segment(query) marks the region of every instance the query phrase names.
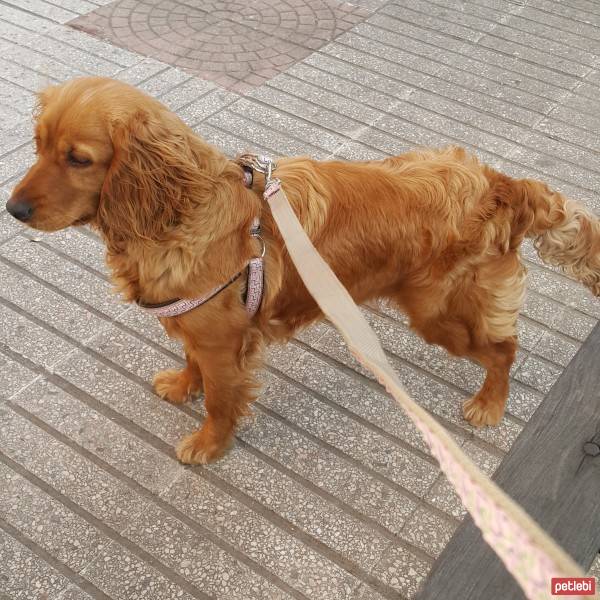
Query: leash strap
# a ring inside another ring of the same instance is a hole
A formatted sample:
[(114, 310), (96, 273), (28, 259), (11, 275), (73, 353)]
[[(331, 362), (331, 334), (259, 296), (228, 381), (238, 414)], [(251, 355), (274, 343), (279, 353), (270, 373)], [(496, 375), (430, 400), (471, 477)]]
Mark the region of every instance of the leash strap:
[[(305, 285), (322, 310), (343, 336), (351, 352), (364, 367), (368, 368), (410, 417), (423, 435), (434, 457), (438, 460), (441, 469), (454, 487), (487, 542), (496, 553), (530, 600), (547, 600), (551, 598), (551, 578), (556, 577), (584, 577), (583, 571), (531, 518), (496, 485), (476, 467), (451, 438), (439, 423), (405, 393), (395, 372), (389, 363), (377, 338), (347, 291), (314, 247), (297, 218), (277, 179), (271, 179), (267, 184), (264, 195), (282, 235), (291, 258)], [(585, 600), (591, 597), (574, 594), (568, 598)]]

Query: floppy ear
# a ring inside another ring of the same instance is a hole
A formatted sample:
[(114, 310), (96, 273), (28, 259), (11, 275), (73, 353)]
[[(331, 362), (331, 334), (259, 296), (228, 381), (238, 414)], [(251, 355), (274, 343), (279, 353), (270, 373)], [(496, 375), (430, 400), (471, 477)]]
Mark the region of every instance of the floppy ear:
[(52, 98), (56, 95), (59, 86), (49, 86), (37, 93), (37, 98), (36, 105), (34, 109), (34, 117), (37, 121), (40, 116), (46, 108), (50, 102)]
[(166, 113), (156, 116), (140, 108), (125, 122), (113, 122), (111, 135), (114, 151), (114, 155), (102, 188), (98, 212), (98, 223), (110, 242), (117, 243), (133, 237), (157, 241), (168, 230), (178, 223), (182, 211), (189, 207), (190, 191), (185, 184), (198, 183), (198, 163), (194, 163), (189, 137), (181, 125)]

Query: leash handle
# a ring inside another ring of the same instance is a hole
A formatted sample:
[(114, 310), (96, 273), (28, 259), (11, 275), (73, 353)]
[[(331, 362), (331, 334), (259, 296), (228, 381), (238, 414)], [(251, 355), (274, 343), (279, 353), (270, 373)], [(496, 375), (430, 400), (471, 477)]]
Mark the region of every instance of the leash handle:
[[(369, 369), (409, 416), (420, 431), (441, 469), (455, 489), (485, 539), (521, 587), (529, 600), (551, 600), (551, 579), (555, 577), (584, 577), (583, 571), (527, 514), (484, 474), (475, 465), (433, 417), (407, 395), (389, 362), (375, 334), (342, 284), (314, 247), (296, 216), (278, 180), (270, 178), (267, 182), (264, 195), (282, 235), (291, 258), (303, 282), (322, 310), (343, 336), (351, 352), (363, 366)], [(568, 598), (583, 600), (592, 598), (575, 594)]]

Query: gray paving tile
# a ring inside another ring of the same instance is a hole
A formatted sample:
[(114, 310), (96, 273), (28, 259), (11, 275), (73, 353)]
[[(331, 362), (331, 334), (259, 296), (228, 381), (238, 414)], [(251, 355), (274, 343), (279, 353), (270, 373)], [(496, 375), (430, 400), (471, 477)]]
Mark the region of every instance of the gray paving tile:
[(462, 519), (466, 514), (466, 510), (463, 505), (454, 488), (448, 481), (444, 475), (440, 475), (438, 479), (430, 489), (426, 496), (427, 501), (447, 514), (457, 519)]
[[(77, 64), (79, 69), (91, 74), (106, 76), (112, 76), (122, 69), (121, 65), (90, 53), (90, 52), (47, 36), (48, 33), (31, 36), (31, 31), (22, 27), (13, 26), (4, 22), (1, 33), (4, 40), (3, 44), (5, 48), (19, 48), (13, 53), (2, 53), (7, 57), (15, 57), (19, 55), (22, 47), (57, 61), (57, 64), (62, 64), (67, 56), (69, 61), (73, 64)], [(52, 31), (61, 31), (66, 29), (61, 27)], [(55, 67), (51, 69), (53, 73), (58, 72)]]
[(19, 355), (39, 365), (49, 368), (74, 350), (74, 346), (65, 340), (46, 330), (7, 306), (0, 304), (0, 343)]
[(404, 528), (401, 534), (408, 541), (432, 554), (433, 558), (437, 558), (452, 536), (456, 528), (456, 524), (447, 520), (441, 518), (437, 515), (423, 508), (418, 508), (413, 514), (411, 518)]
[(207, 93), (215, 87), (211, 82), (205, 81), (198, 78), (191, 78), (167, 92), (160, 95), (160, 100), (175, 112), (183, 106), (188, 104)]
[(437, 475), (437, 468), (419, 456), (395, 444), (385, 437), (367, 429), (329, 406), (300, 390), (293, 389), (284, 382), (273, 382), (261, 401), (282, 416), (372, 469), (382, 474), (416, 494), (422, 494), (424, 488), (431, 484)]
[(359, 84), (340, 77), (335, 73), (324, 72), (309, 65), (300, 63), (287, 70), (286, 74), (302, 81), (348, 98), (365, 105), (384, 111), (388, 110), (398, 96), (407, 98), (412, 92), (412, 88), (397, 89), (393, 95), (380, 93), (367, 83), (368, 79)]
[(62, 9), (61, 7), (50, 3), (47, 3), (42, 0), (6, 0), (6, 4), (14, 6), (16, 8), (23, 9), (29, 13), (59, 23), (65, 23), (71, 20), (77, 16), (77, 13)]
[(28, 369), (19, 363), (12, 360), (0, 350), (0, 401), (9, 398), (27, 385), (37, 377), (36, 373)]
[(253, 140), (242, 138), (235, 134), (212, 127), (205, 122), (200, 122), (194, 129), (204, 140), (220, 148), (223, 153), (230, 157), (233, 157), (240, 153), (252, 150), (253, 152), (265, 154), (272, 154), (273, 150), (260, 145)]
[(100, 589), (116, 600), (126, 600), (137, 597), (145, 597), (149, 599), (174, 598), (185, 600), (193, 600), (192, 596), (175, 583), (171, 581), (155, 569), (123, 547), (112, 544), (100, 552), (98, 557), (82, 571), (82, 575), (92, 582)]
[(429, 565), (406, 550), (401, 548), (392, 548), (377, 566), (373, 569), (372, 574), (376, 576), (386, 584), (409, 598), (414, 597), (429, 571)]
[(286, 593), (250, 570), (221, 549), (202, 537), (176, 518), (151, 505), (141, 514), (131, 522), (124, 535), (148, 551), (166, 565), (178, 572), (187, 580), (210, 596), (215, 598), (244, 600), (248, 598), (270, 600), (283, 600), (289, 597)]
[(58, 596), (57, 600), (92, 600), (92, 597), (87, 594), (77, 587), (72, 585), (67, 588)]
[(3, 442), (2, 451), (19, 464), (114, 529), (123, 530), (144, 508), (147, 502), (126, 485), (48, 433), (6, 407), (0, 406), (2, 413), (0, 428)]
[(242, 117), (238, 114), (228, 111), (223, 111), (207, 119), (208, 124), (232, 133), (243, 132), (247, 137), (261, 145), (273, 149), (269, 154), (284, 155), (304, 155), (308, 154), (316, 158), (323, 158), (327, 157), (327, 152), (314, 147), (306, 142), (294, 139), (286, 134), (258, 124)]
[(41, 244), (37, 244), (23, 237), (16, 237), (0, 246), (0, 255), (4, 256), (39, 278), (110, 317), (115, 317), (126, 309), (124, 305), (120, 304), (114, 294), (110, 283), (104, 279), (57, 255)]
[(105, 263), (105, 247), (102, 241), (93, 234), (85, 233), (83, 228), (70, 228), (50, 233), (25, 229), (24, 234), (30, 239), (44, 244), (87, 266), (101, 274), (108, 276), (108, 270)]
[(49, 383), (41, 380), (14, 397), (13, 401), (89, 451), (103, 459), (153, 492), (159, 492), (171, 483), (182, 467), (173, 459), (160, 452), (141, 439), (119, 427), (111, 420), (90, 408), (84, 403)]
[[(197, 125), (236, 101), (239, 96), (229, 91), (223, 90), (216, 88), (205, 95), (178, 111), (179, 116), (188, 124), (193, 127)], [(252, 138), (252, 128), (250, 126), (248, 135)], [(202, 126), (199, 130), (202, 131)]]
[(305, 152), (312, 146), (328, 152), (333, 152), (350, 140), (349, 139), (293, 116), (280, 111), (246, 99), (242, 99), (229, 107), (229, 110), (248, 119), (259, 123), (267, 128), (281, 133), (286, 132), (304, 140), (311, 145), (304, 148)]
[[(78, 48), (96, 56), (124, 67), (131, 67), (141, 61), (141, 57), (138, 55), (98, 39), (85, 33), (71, 28), (59, 25), (45, 28), (44, 34), (53, 39), (67, 44), (72, 47)], [(23, 24), (29, 28), (29, 21)]]
[(358, 584), (356, 579), (331, 561), (305, 546), (298, 540), (268, 522), (190, 471), (186, 471), (175, 484), (163, 495), (169, 502), (209, 529), (218, 531), (219, 535), (234, 544), (248, 556), (279, 576), (287, 583), (310, 597), (316, 593), (325, 600), (347, 598)]
[(75, 572), (79, 571), (94, 558), (96, 554), (110, 542), (81, 517), (72, 512), (60, 503), (3, 464), (0, 464), (0, 504), (3, 518), (24, 535)]
[(398, 532), (416, 505), (413, 500), (387, 483), (372, 476), (363, 469), (352, 464), (344, 457), (339, 456), (308, 437), (280, 424), (275, 420), (257, 411), (256, 416), (247, 427), (241, 429), (239, 434), (242, 439), (276, 461), (361, 513), (379, 523), (392, 532)]
[(12, 600), (28, 600), (32, 598), (31, 594), (32, 590), (43, 590), (48, 594), (58, 595), (69, 585), (69, 581), (46, 563), (25, 546), (18, 542), (4, 531), (0, 530), (0, 580), (2, 584), (3, 593)]
[(533, 387), (542, 392), (547, 393), (563, 371), (560, 367), (542, 360), (532, 355), (530, 355), (516, 373), (515, 378), (520, 381)]
[(156, 96), (163, 94), (185, 82), (192, 78), (190, 75), (172, 67), (168, 67), (167, 69), (152, 76), (150, 78), (139, 85), (140, 88), (151, 95)]
[(0, 276), (5, 286), (0, 289), (0, 296), (63, 333), (72, 337), (78, 341), (84, 341), (104, 330), (107, 326), (106, 321), (27, 276), (0, 262)]
[[(196, 420), (182, 412), (172, 405), (162, 400), (149, 389), (127, 378), (117, 371), (101, 363), (96, 359), (80, 351), (77, 351), (55, 367), (54, 372), (96, 399), (163, 440), (174, 447), (180, 439), (198, 426)], [(122, 360), (117, 360), (119, 365), (124, 364)]]
[(389, 540), (374, 532), (370, 526), (345, 513), (344, 508), (328, 502), (318, 495), (304, 488), (288, 476), (274, 469), (269, 469), (263, 461), (240, 448), (235, 448), (219, 463), (208, 468), (218, 476), (255, 499), (263, 506), (276, 512), (301, 529), (347, 558), (367, 569), (379, 560), (390, 544)]
[(135, 63), (120, 71), (115, 77), (117, 79), (133, 85), (138, 85), (149, 80), (153, 77), (158, 75), (164, 72), (168, 69), (168, 65), (151, 58), (146, 58)]
[[(0, 213), (0, 244), (13, 236), (23, 230), (23, 226), (3, 209)], [(0, 203), (8, 199), (8, 194), (7, 197), (3, 197)]]
[(34, 161), (34, 152), (32, 144), (27, 144), (27, 145), (19, 147), (8, 154), (5, 154), (0, 160), (0, 182), (4, 183), (9, 179), (13, 178), (17, 173), (24, 173)]
[[(556, 4), (548, 1), (547, 5), (551, 10), (545, 10), (532, 4), (524, 6), (519, 16), (511, 19), (510, 24), (514, 27), (518, 27), (525, 31), (536, 33), (545, 37), (562, 41), (571, 45), (596, 52), (600, 49), (600, 29), (592, 22), (579, 21), (568, 17), (570, 12), (574, 7), (570, 4), (559, 8)], [(559, 11), (553, 13), (552, 9)]]
[(455, 38), (477, 42), (486, 31), (492, 30), (495, 24), (472, 17), (465, 16), (461, 19), (451, 16), (453, 12), (441, 10), (434, 5), (414, 2), (414, 1), (400, 6), (394, 3), (385, 6), (379, 13), (391, 17), (389, 27), (402, 29), (406, 23), (439, 33), (451, 36)]

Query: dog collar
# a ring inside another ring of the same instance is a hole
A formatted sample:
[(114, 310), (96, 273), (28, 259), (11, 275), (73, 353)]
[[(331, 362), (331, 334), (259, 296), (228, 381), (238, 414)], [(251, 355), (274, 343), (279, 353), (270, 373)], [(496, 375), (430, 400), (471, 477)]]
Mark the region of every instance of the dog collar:
[[(251, 318), (256, 314), (260, 306), (263, 294), (264, 280), (264, 257), (266, 249), (264, 241), (260, 235), (261, 230), (259, 218), (255, 217), (250, 230), (250, 235), (260, 240), (262, 245), (261, 256), (250, 259), (244, 268), (247, 269), (247, 281), (245, 297), (245, 305), (247, 314)], [(157, 304), (148, 304), (137, 301), (138, 306), (157, 317), (172, 317), (181, 315), (194, 309), (209, 301), (239, 278), (243, 274), (243, 268), (226, 282), (214, 288), (206, 294), (190, 299), (175, 299)], [(253, 181), (253, 170), (249, 167), (244, 167), (244, 186), (251, 188)]]

